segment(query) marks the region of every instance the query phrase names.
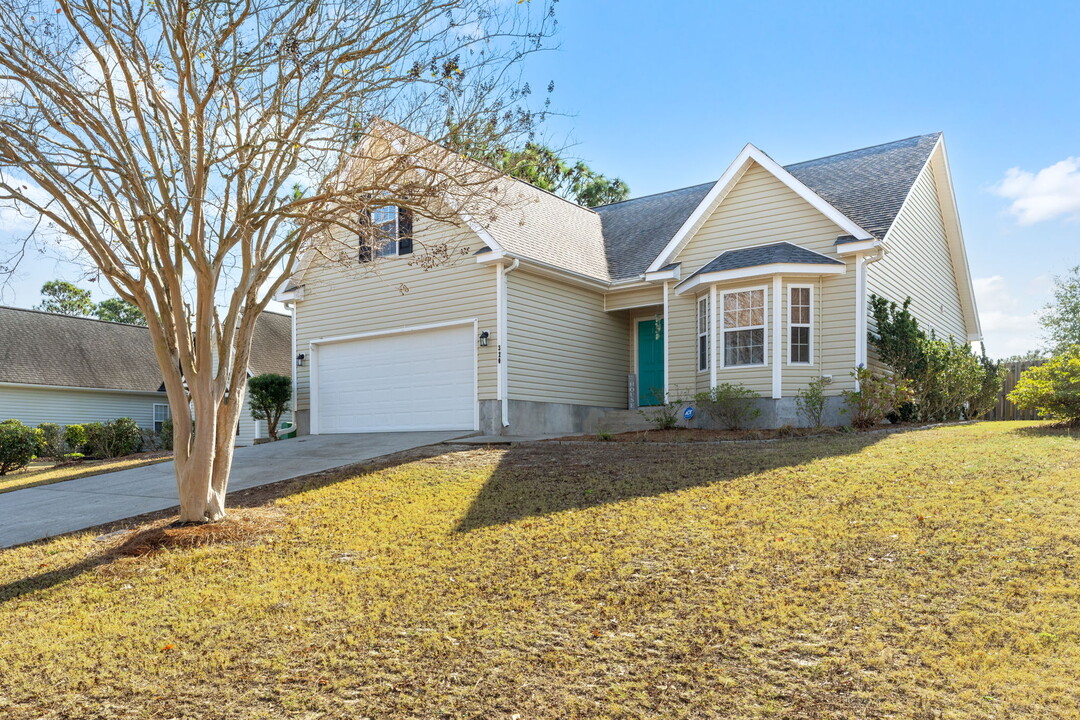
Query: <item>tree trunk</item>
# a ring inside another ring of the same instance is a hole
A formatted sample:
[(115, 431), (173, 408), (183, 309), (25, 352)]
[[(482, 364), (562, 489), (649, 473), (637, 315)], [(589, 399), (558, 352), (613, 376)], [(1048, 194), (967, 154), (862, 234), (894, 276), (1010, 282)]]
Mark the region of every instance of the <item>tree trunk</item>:
[(201, 393), (211, 394), (211, 388), (190, 387), (195, 427), (180, 441), (186, 443), (186, 451), (176, 452), (174, 461), (180, 504), (180, 522), (215, 522), (225, 517), (225, 499), (235, 443), (235, 430), (243, 400), (243, 390), (223, 402), (211, 397), (203, 400)]

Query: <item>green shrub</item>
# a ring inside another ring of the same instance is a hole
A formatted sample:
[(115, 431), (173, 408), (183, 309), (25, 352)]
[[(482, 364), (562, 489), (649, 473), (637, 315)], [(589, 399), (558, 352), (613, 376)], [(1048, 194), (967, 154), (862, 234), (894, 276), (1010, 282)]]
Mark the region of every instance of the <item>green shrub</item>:
[(911, 400), (893, 411), (900, 420), (942, 422), (977, 417), (990, 409), (1000, 389), (1004, 375), (1002, 367), (984, 356), (976, 356), (969, 345), (937, 339), (932, 332), (927, 336), (909, 310), (911, 298), (907, 298), (901, 307), (874, 294), (870, 299), (871, 309), (877, 328), (877, 333), (869, 333), (869, 340), (883, 363), (898, 377), (904, 379), (911, 392)]
[(826, 401), (825, 389), (831, 382), (831, 378), (819, 377), (810, 382), (805, 389), (799, 391), (796, 396), (796, 407), (799, 415), (807, 426), (814, 428), (822, 427)]
[(1021, 408), (1037, 410), (1044, 417), (1064, 420), (1072, 424), (1080, 424), (1080, 344), (1044, 363), (1030, 368), (1022, 373), (1015, 388), (1008, 394), (1008, 399)]
[(597, 436), (598, 440), (603, 441), (613, 441), (613, 434), (605, 430), (599, 430)]
[(163, 420), (161, 430), (158, 436), (158, 444), (161, 449), (170, 451), (173, 450), (174, 439), (173, 436), (173, 423), (171, 418)]
[(864, 367), (859, 367), (850, 374), (859, 382), (859, 390), (852, 391), (846, 390), (842, 392), (851, 416), (851, 426), (860, 429), (867, 429), (876, 426), (898, 407), (911, 399), (911, 393), (905, 383), (896, 381), (892, 377), (876, 374)]
[(134, 454), (142, 448), (143, 440), (141, 428), (130, 418), (120, 418), (106, 423), (91, 423), (84, 426), (87, 436), (86, 444), (90, 455), (100, 458), (113, 458)]
[(87, 443), (87, 434), (83, 425), (79, 424), (69, 424), (64, 429), (64, 441), (68, 449), (72, 452), (82, 452)]
[(672, 397), (671, 399), (661, 402), (659, 405), (644, 409), (639, 410), (642, 416), (658, 430), (669, 430), (678, 427), (678, 421), (682, 404), (681, 400)]
[(723, 428), (735, 430), (742, 429), (748, 423), (760, 415), (760, 409), (756, 407), (754, 401), (759, 397), (757, 393), (740, 384), (732, 383), (722, 383), (704, 392), (697, 393), (693, 398), (696, 404)]
[(38, 429), (28, 427), (19, 421), (11, 419), (0, 423), (0, 476), (25, 467), (36, 457), (41, 453), (43, 445), (43, 433)]
[(256, 420), (264, 420), (267, 424), (267, 431), (271, 440), (277, 440), (277, 429), (282, 416), (288, 409), (292, 391), (292, 382), (290, 377), (271, 373), (265, 373), (250, 379), (248, 383), (249, 404), (252, 418)]
[(42, 441), (41, 456), (56, 459), (61, 457), (65, 451), (65, 447), (62, 428), (58, 424), (52, 423), (41, 423), (36, 427), (41, 433)]

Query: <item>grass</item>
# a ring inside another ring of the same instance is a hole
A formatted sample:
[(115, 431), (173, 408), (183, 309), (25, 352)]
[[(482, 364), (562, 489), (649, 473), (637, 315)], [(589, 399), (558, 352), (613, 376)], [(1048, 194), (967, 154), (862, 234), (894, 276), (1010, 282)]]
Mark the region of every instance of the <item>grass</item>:
[(121, 470), (164, 462), (171, 460), (171, 455), (156, 453), (139, 456), (132, 456), (115, 460), (87, 461), (56, 466), (51, 463), (35, 463), (20, 471), (16, 471), (0, 477), (0, 494), (8, 492)]
[(85, 533), (0, 552), (0, 717), (25, 718), (1047, 718), (1080, 717), (1080, 443), (1064, 431), (1034, 429), (1032, 423), (987, 423), (889, 435), (843, 435), (742, 445), (672, 447), (644, 444), (544, 445), (494, 449), (440, 448), (379, 467), (293, 484), (264, 506), (235, 512), (235, 528), (205, 542), (138, 543), (128, 534), (109, 545)]

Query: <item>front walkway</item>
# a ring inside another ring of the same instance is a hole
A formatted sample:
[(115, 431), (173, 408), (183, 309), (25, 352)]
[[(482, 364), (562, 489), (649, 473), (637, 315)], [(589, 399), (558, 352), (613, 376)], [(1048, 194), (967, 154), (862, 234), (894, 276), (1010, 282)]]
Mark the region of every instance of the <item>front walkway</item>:
[[(7, 547), (119, 520), (144, 513), (168, 509), (177, 505), (177, 490), (172, 461), (0, 494), (0, 547)], [(229, 485), (229, 491), (247, 489), (352, 464), (373, 458), (469, 435), (471, 431), (444, 431), (308, 436), (236, 450)]]

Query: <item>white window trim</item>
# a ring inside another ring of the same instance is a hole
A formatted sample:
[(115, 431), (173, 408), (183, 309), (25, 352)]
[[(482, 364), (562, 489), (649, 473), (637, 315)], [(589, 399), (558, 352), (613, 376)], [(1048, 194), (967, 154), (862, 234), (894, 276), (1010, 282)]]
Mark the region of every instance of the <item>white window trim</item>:
[[(787, 321), (788, 326), (787, 339), (787, 364), (791, 366), (804, 367), (815, 365), (815, 354), (814, 350), (815, 342), (814, 321), (816, 308), (815, 303), (815, 287), (811, 284), (788, 284), (787, 289), (787, 302), (788, 306)], [(809, 327), (809, 362), (793, 362), (791, 348), (791, 331), (792, 327)], [(809, 289), (809, 309), (810, 323), (793, 323), (792, 317), (791, 289)]]
[[(716, 316), (719, 320), (720, 349), (717, 365), (722, 368), (734, 370), (767, 367), (769, 363), (769, 311), (770, 303), (768, 286), (761, 286), (734, 288), (720, 292)], [(763, 295), (763, 323), (760, 327), (763, 331), (763, 362), (758, 364), (730, 365), (726, 364), (726, 335), (728, 331), (749, 330), (758, 329), (759, 326), (738, 327), (728, 328), (725, 324), (725, 299), (727, 295), (760, 290)]]
[[(697, 331), (695, 349), (696, 353), (697, 373), (709, 372), (711, 366), (710, 357), (710, 330), (712, 325), (710, 312), (714, 311), (710, 303), (710, 294), (706, 294), (698, 298), (696, 307), (697, 311)], [(703, 337), (705, 338), (705, 345), (703, 354), (701, 342)], [(704, 320), (702, 316), (702, 307), (703, 303), (705, 307)], [(701, 364), (704, 359), (704, 366)]]

